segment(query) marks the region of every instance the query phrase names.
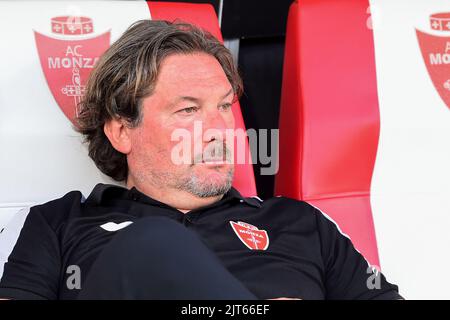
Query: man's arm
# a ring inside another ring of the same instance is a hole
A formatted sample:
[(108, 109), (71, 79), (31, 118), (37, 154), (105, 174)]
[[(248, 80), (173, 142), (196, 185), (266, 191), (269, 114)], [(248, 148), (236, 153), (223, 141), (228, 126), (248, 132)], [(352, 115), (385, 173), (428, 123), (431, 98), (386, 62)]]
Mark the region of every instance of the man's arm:
[(335, 223), (330, 220), (316, 208), (317, 217), (316, 218), (322, 250), (322, 257), (324, 262), (326, 295), (326, 299), (356, 299), (369, 300), (373, 299), (392, 300), (403, 299), (398, 292), (398, 287), (388, 282), (383, 274), (370, 266), (363, 256), (355, 249), (350, 239), (345, 236), (340, 232)]
[[(12, 251), (7, 258), (7, 262), (4, 265), (3, 275), (0, 281), (0, 297), (10, 299), (57, 299), (59, 277), (60, 271), (60, 255), (59, 242), (55, 233), (37, 208), (33, 207), (28, 214)], [(6, 242), (5, 237), (0, 237), (0, 246), (5, 246)], [(6, 234), (10, 231), (8, 225), (3, 232)]]

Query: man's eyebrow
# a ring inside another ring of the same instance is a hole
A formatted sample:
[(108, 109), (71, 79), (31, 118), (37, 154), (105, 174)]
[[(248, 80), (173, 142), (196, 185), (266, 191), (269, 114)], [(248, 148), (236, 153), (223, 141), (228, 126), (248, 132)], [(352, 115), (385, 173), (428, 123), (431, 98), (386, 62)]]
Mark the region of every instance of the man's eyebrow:
[(182, 101), (189, 101), (197, 103), (201, 100), (195, 97), (187, 96), (181, 96), (177, 98), (177, 102)]
[(222, 99), (226, 98), (227, 97), (234, 92), (233, 88), (231, 88), (223, 97), (222, 95)]

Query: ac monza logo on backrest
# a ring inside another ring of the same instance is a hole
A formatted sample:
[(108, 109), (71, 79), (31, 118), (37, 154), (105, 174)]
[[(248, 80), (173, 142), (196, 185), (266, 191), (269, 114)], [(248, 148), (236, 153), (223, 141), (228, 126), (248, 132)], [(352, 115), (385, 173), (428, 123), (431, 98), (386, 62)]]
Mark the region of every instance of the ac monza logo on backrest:
[(418, 39), (424, 61), (431, 79), (438, 93), (449, 109), (450, 107), (450, 12), (445, 13), (437, 13), (430, 16), (430, 29), (434, 32), (432, 34), (416, 29)]
[(41, 65), (49, 88), (57, 104), (69, 120), (73, 121), (76, 114), (77, 106), (84, 94), (87, 79), (91, 71), (101, 55), (110, 46), (110, 31), (99, 35), (95, 37), (94, 30), (94, 25), (91, 18), (79, 16), (59, 16), (53, 18), (49, 21), (51, 36), (35, 31), (34, 32), (36, 43)]
[(241, 221), (235, 222), (230, 220), (230, 224), (233, 230), (239, 239), (244, 243), (246, 247), (252, 250), (266, 250), (269, 245), (269, 238), (267, 233), (265, 230), (261, 230), (255, 226)]

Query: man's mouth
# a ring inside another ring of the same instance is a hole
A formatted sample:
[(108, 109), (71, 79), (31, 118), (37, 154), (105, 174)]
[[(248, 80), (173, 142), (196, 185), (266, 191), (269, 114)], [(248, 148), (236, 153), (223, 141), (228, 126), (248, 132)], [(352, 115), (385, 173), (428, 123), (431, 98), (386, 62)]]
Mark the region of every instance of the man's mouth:
[(222, 165), (228, 163), (230, 160), (230, 153), (228, 149), (227, 149), (225, 145), (224, 145), (219, 148), (213, 149), (215, 148), (209, 148), (202, 154), (194, 158), (194, 163), (200, 164), (213, 165)]
[(215, 165), (224, 164), (226, 163), (226, 159), (223, 157), (217, 158), (219, 157), (215, 157), (215, 158), (202, 159), (204, 160), (200, 163), (209, 164), (213, 164)]
[(228, 158), (226, 154), (226, 152), (219, 152), (216, 154), (212, 154), (210, 153), (202, 157), (201, 163), (210, 164), (223, 164), (227, 162)]

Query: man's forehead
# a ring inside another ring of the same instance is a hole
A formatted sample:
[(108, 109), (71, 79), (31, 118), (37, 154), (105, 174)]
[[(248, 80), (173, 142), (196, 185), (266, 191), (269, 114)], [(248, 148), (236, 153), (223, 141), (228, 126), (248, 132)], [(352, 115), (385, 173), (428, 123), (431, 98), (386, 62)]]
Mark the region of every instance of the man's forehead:
[(193, 53), (191, 54), (174, 54), (167, 57), (162, 61), (158, 71), (158, 76), (153, 93), (147, 97), (144, 103), (151, 105), (157, 104), (166, 109), (172, 108), (185, 101), (190, 101), (196, 103), (201, 103), (209, 100), (218, 102), (230, 97), (234, 100), (234, 90), (219, 62), (212, 56), (205, 53)]
[[(178, 96), (174, 96), (173, 103), (173, 104), (177, 104), (178, 102), (185, 101), (189, 101), (194, 102), (196, 103), (201, 102), (204, 100), (201, 96), (195, 95), (176, 95)], [(230, 89), (229, 91), (224, 94), (217, 97), (221, 100), (231, 96), (234, 96), (233, 89)]]
[(187, 92), (200, 88), (207, 88), (210, 90), (216, 88), (225, 92), (221, 94), (228, 92), (231, 86), (219, 62), (213, 56), (203, 53), (194, 53), (190, 54), (177, 54), (171, 55), (163, 60), (160, 67), (156, 86), (167, 87), (177, 87), (178, 90), (186, 90)]

